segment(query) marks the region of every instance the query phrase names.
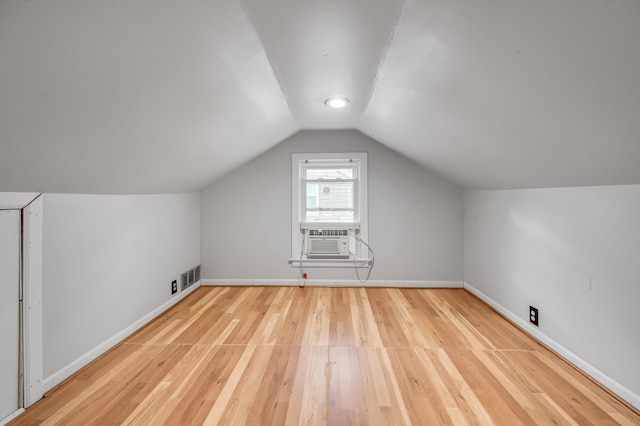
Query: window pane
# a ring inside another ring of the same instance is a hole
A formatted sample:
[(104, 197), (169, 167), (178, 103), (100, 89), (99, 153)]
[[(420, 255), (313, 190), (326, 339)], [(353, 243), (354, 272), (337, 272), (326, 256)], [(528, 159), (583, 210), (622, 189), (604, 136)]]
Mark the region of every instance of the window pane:
[(354, 168), (305, 168), (305, 179), (354, 179)]
[[(345, 208), (350, 209), (354, 209), (354, 182), (342, 182), (312, 183), (307, 182), (306, 187), (307, 199), (306, 208), (319, 208), (328, 210)], [(317, 197), (308, 197), (312, 194), (317, 194)]]
[(307, 183), (306, 188), (306, 208), (318, 208), (318, 196), (319, 184), (315, 183)]

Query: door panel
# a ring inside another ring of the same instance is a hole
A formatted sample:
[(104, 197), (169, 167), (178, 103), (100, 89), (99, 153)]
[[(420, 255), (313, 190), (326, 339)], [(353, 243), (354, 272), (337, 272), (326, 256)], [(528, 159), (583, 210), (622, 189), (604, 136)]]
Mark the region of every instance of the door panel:
[(0, 210), (0, 420), (19, 409), (18, 383), (19, 379), (19, 300), (20, 236), (20, 210)]

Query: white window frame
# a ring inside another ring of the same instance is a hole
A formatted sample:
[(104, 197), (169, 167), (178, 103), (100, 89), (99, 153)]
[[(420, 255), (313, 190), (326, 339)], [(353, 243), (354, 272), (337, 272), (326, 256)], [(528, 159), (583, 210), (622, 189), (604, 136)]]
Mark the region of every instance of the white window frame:
[[(292, 153), (291, 244), (292, 249), (289, 263), (294, 267), (346, 267), (351, 268), (355, 265), (353, 257), (346, 259), (307, 259), (305, 255), (301, 257), (303, 239), (303, 233), (300, 229), (311, 227), (318, 229), (348, 229), (357, 228), (359, 237), (364, 241), (369, 242), (368, 227), (368, 202), (367, 197), (368, 193), (367, 154), (362, 152), (354, 153)], [(303, 165), (310, 164), (320, 166), (324, 164), (333, 167), (342, 163), (346, 165), (355, 161), (358, 174), (356, 184), (354, 188), (354, 223), (306, 223), (302, 221), (304, 216), (303, 205), (306, 201), (305, 194), (305, 182), (303, 172)], [(360, 268), (366, 268), (369, 264), (369, 252), (363, 244), (356, 242), (355, 247), (356, 264)]]

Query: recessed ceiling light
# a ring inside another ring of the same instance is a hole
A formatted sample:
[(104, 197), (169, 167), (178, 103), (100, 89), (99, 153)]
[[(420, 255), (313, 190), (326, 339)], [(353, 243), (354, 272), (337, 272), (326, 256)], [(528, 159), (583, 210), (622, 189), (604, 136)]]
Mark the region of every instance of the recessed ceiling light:
[(325, 101), (325, 105), (326, 105), (332, 108), (338, 109), (346, 107), (350, 101), (346, 98), (336, 97), (331, 97), (333, 98), (329, 98)]

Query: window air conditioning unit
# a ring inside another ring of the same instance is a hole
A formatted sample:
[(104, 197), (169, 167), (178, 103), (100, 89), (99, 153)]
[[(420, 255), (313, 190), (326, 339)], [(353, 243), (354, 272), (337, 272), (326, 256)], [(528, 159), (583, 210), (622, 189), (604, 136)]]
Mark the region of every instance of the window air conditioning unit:
[(322, 257), (345, 258), (350, 256), (349, 247), (349, 231), (346, 229), (308, 229), (307, 242), (307, 257)]

